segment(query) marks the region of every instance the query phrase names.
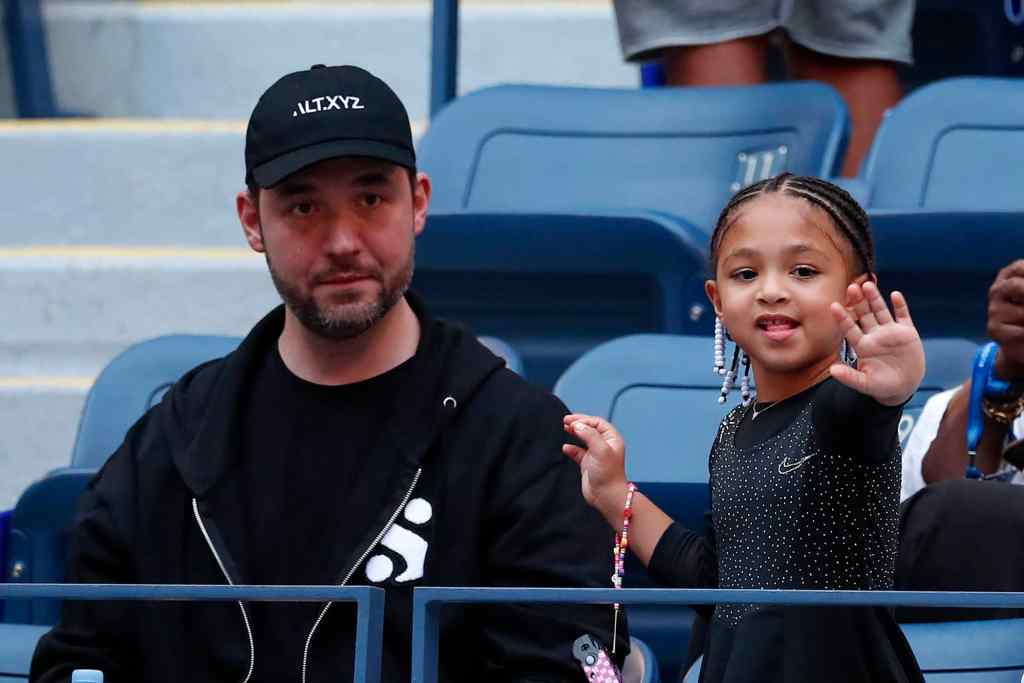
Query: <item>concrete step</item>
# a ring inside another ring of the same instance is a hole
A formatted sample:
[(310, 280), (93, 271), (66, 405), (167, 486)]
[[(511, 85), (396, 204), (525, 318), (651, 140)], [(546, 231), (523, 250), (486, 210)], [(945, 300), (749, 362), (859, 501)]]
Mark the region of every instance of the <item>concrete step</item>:
[[(73, 120), (56, 122), (0, 122), (0, 195), (7, 199), (0, 202), (0, 247), (28, 245), (180, 245), (234, 247), (245, 245), (235, 210), (235, 195), (244, 188), (244, 121)], [(423, 126), (414, 126), (414, 135), (422, 135)]]
[(7, 200), (0, 203), (0, 245), (78, 244), (172, 245), (179, 244), (241, 246), (242, 234), (234, 209), (234, 195), (244, 187), (244, 122), (181, 121), (171, 122), (121, 121), (74, 121), (46, 123), (16, 122), (0, 123), (0, 185)]
[(263, 258), (245, 248), (173, 248), (37, 247), (0, 249), (0, 289), (6, 294), (0, 301), (0, 319), (18, 322), (0, 329), (0, 344), (55, 344), (73, 340), (75, 344), (125, 344), (166, 333), (179, 332), (222, 334), (242, 334), (279, 300), (269, 278)]
[[(247, 118), (260, 93), (280, 75), (318, 63), (362, 65), (384, 78), (399, 94), (414, 120), (428, 118), (431, 8), (429, 3), (150, 3), (82, 2), (64, 0), (44, 4), (51, 68), (60, 107), (103, 117)], [(569, 3), (565, 2), (489, 3), (466, 4), (461, 7), (460, 90), (464, 92), (495, 83), (518, 82), (636, 87), (638, 80), (637, 68), (622, 63), (611, 2)]]
[(10, 509), (27, 486), (53, 469), (69, 464), (79, 416), (85, 398), (85, 389), (73, 383), (45, 382), (35, 381), (16, 387), (0, 378), (0, 510)]
[(244, 335), (258, 319), (279, 302), (261, 257), (245, 248), (80, 247), (0, 247), (0, 316), (10, 323), (0, 328), (0, 473), (0, 509), (12, 506), (17, 496), (30, 482), (56, 467), (67, 465), (84, 396), (96, 375), (114, 356), (130, 344), (159, 335), (177, 332)]

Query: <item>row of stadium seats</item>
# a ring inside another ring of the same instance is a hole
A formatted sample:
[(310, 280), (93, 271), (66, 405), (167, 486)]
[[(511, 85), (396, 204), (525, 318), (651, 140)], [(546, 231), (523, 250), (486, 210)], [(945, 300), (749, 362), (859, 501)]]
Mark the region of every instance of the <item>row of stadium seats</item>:
[[(434, 178), (433, 215), (419, 246), (416, 284), (440, 316), (465, 321), (479, 333), (503, 337), (522, 350), (527, 376), (548, 387), (581, 352), (602, 341), (631, 333), (707, 333), (713, 321), (702, 290), (708, 237), (720, 208), (736, 188), (783, 170), (829, 177), (841, 159), (849, 121), (838, 94), (820, 84), (798, 83), (736, 88), (625, 90), (507, 86), (488, 89), (456, 100), (438, 116), (419, 145), (420, 166)], [(886, 117), (862, 177), (845, 183), (871, 211), (875, 227), (881, 285), (904, 290), (924, 335), (981, 337), (984, 330), (984, 295), (995, 272), (1013, 254), (1024, 253), (1024, 235), (1018, 227), (1024, 200), (1014, 181), (1015, 162), (1024, 141), (1024, 85), (1009, 79), (951, 79), (920, 88)], [(231, 126), (106, 125), (98, 122), (64, 128), (0, 127), (1, 184), (22, 201), (0, 205), (0, 223), (30, 227), (19, 239), (38, 245), (127, 245), (141, 251), (151, 246), (199, 244), (202, 282), (240, 290), (229, 320), (253, 319), (274, 298), (255, 258), (242, 263), (240, 241), (229, 199), (239, 186), (240, 130)], [(115, 275), (119, 285), (137, 291), (140, 310), (113, 323), (89, 316), (111, 310), (103, 278), (92, 269), (82, 287), (40, 286), (37, 266), (12, 274), (10, 303), (39, 314), (31, 344), (64, 337), (52, 309), (84, 316), (78, 336), (111, 345), (183, 329), (234, 334), (241, 329), (207, 329), (211, 307), (181, 305), (182, 269), (173, 264), (152, 271), (130, 266)], [(74, 178), (54, 201), (52, 178)]]
[[(724, 410), (716, 401), (721, 380), (710, 372), (710, 345), (707, 338), (672, 335), (634, 335), (604, 344), (586, 354), (561, 377), (555, 391), (572, 410), (600, 415), (616, 422), (631, 445), (628, 475), (676, 520), (700, 530), (708, 503), (706, 456)], [(10, 515), (10, 528), (6, 536), (5, 576), (12, 582), (61, 582), (68, 531), (77, 497), (131, 425), (146, 410), (157, 403), (176, 378), (195, 365), (230, 352), (240, 340), (235, 337), (180, 335), (159, 338), (131, 347), (108, 365), (89, 393), (68, 467), (53, 472), (27, 489)], [(694, 613), (687, 607), (631, 607), (631, 632), (651, 646), (663, 671), (679, 672)], [(941, 339), (925, 341), (929, 371), (899, 426), (904, 441), (925, 400), (936, 392), (956, 385), (966, 376), (976, 346), (965, 340)], [(3, 616), (6, 623), (46, 625), (56, 621), (59, 606), (54, 600), (8, 601)], [(522, 367), (516, 350), (499, 340), (484, 338), (484, 342), (517, 371)], [(627, 572), (634, 587), (654, 586), (633, 558)], [(39, 634), (39, 629), (7, 629), (30, 645)], [(680, 448), (679, 433), (686, 433), (687, 450)]]

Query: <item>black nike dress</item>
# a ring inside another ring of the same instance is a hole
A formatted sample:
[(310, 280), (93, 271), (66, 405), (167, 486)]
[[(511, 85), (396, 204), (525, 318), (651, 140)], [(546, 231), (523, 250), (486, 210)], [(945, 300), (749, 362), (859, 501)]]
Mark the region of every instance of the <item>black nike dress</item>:
[[(711, 518), (707, 537), (673, 524), (659, 541), (648, 568), (657, 581), (673, 587), (888, 590), (893, 587), (900, 483), (900, 451), (896, 432), (902, 409), (887, 407), (830, 379), (769, 408), (759, 405), (756, 421), (751, 406), (734, 408), (723, 421), (710, 455)], [(908, 644), (888, 609), (865, 607), (802, 607), (722, 604), (713, 609), (700, 680), (704, 683), (799, 682), (924, 681)]]

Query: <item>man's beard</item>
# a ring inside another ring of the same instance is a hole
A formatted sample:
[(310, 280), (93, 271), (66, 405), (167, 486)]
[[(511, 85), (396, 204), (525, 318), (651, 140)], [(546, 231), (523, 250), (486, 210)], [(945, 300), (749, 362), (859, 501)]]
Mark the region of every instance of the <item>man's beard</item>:
[(373, 274), (372, 278), (381, 285), (379, 293), (374, 300), (364, 303), (338, 304), (333, 306), (341, 310), (333, 310), (318, 303), (314, 295), (303, 296), (297, 287), (281, 278), (275, 269), (268, 251), (265, 255), (273, 283), (284, 303), (306, 329), (322, 337), (334, 340), (351, 339), (364, 333), (380, 320), (402, 299), (409, 287), (413, 276), (415, 244), (413, 241), (407, 260), (391, 278), (387, 278), (379, 271)]

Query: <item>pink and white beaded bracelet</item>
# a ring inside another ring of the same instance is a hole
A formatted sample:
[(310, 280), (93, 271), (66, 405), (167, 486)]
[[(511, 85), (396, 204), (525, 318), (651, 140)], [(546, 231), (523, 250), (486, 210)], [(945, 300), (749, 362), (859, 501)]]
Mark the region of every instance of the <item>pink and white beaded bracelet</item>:
[[(632, 500), (637, 488), (633, 482), (628, 482), (623, 512), (623, 522), (621, 531), (616, 533), (613, 551), (613, 574), (611, 578), (612, 584), (615, 589), (621, 589), (624, 575), (624, 563), (629, 541), (629, 530), (632, 513)], [(614, 614), (612, 646), (611, 650), (614, 655), (616, 650), (617, 634), (617, 628), (621, 607), (620, 603), (614, 603)]]

